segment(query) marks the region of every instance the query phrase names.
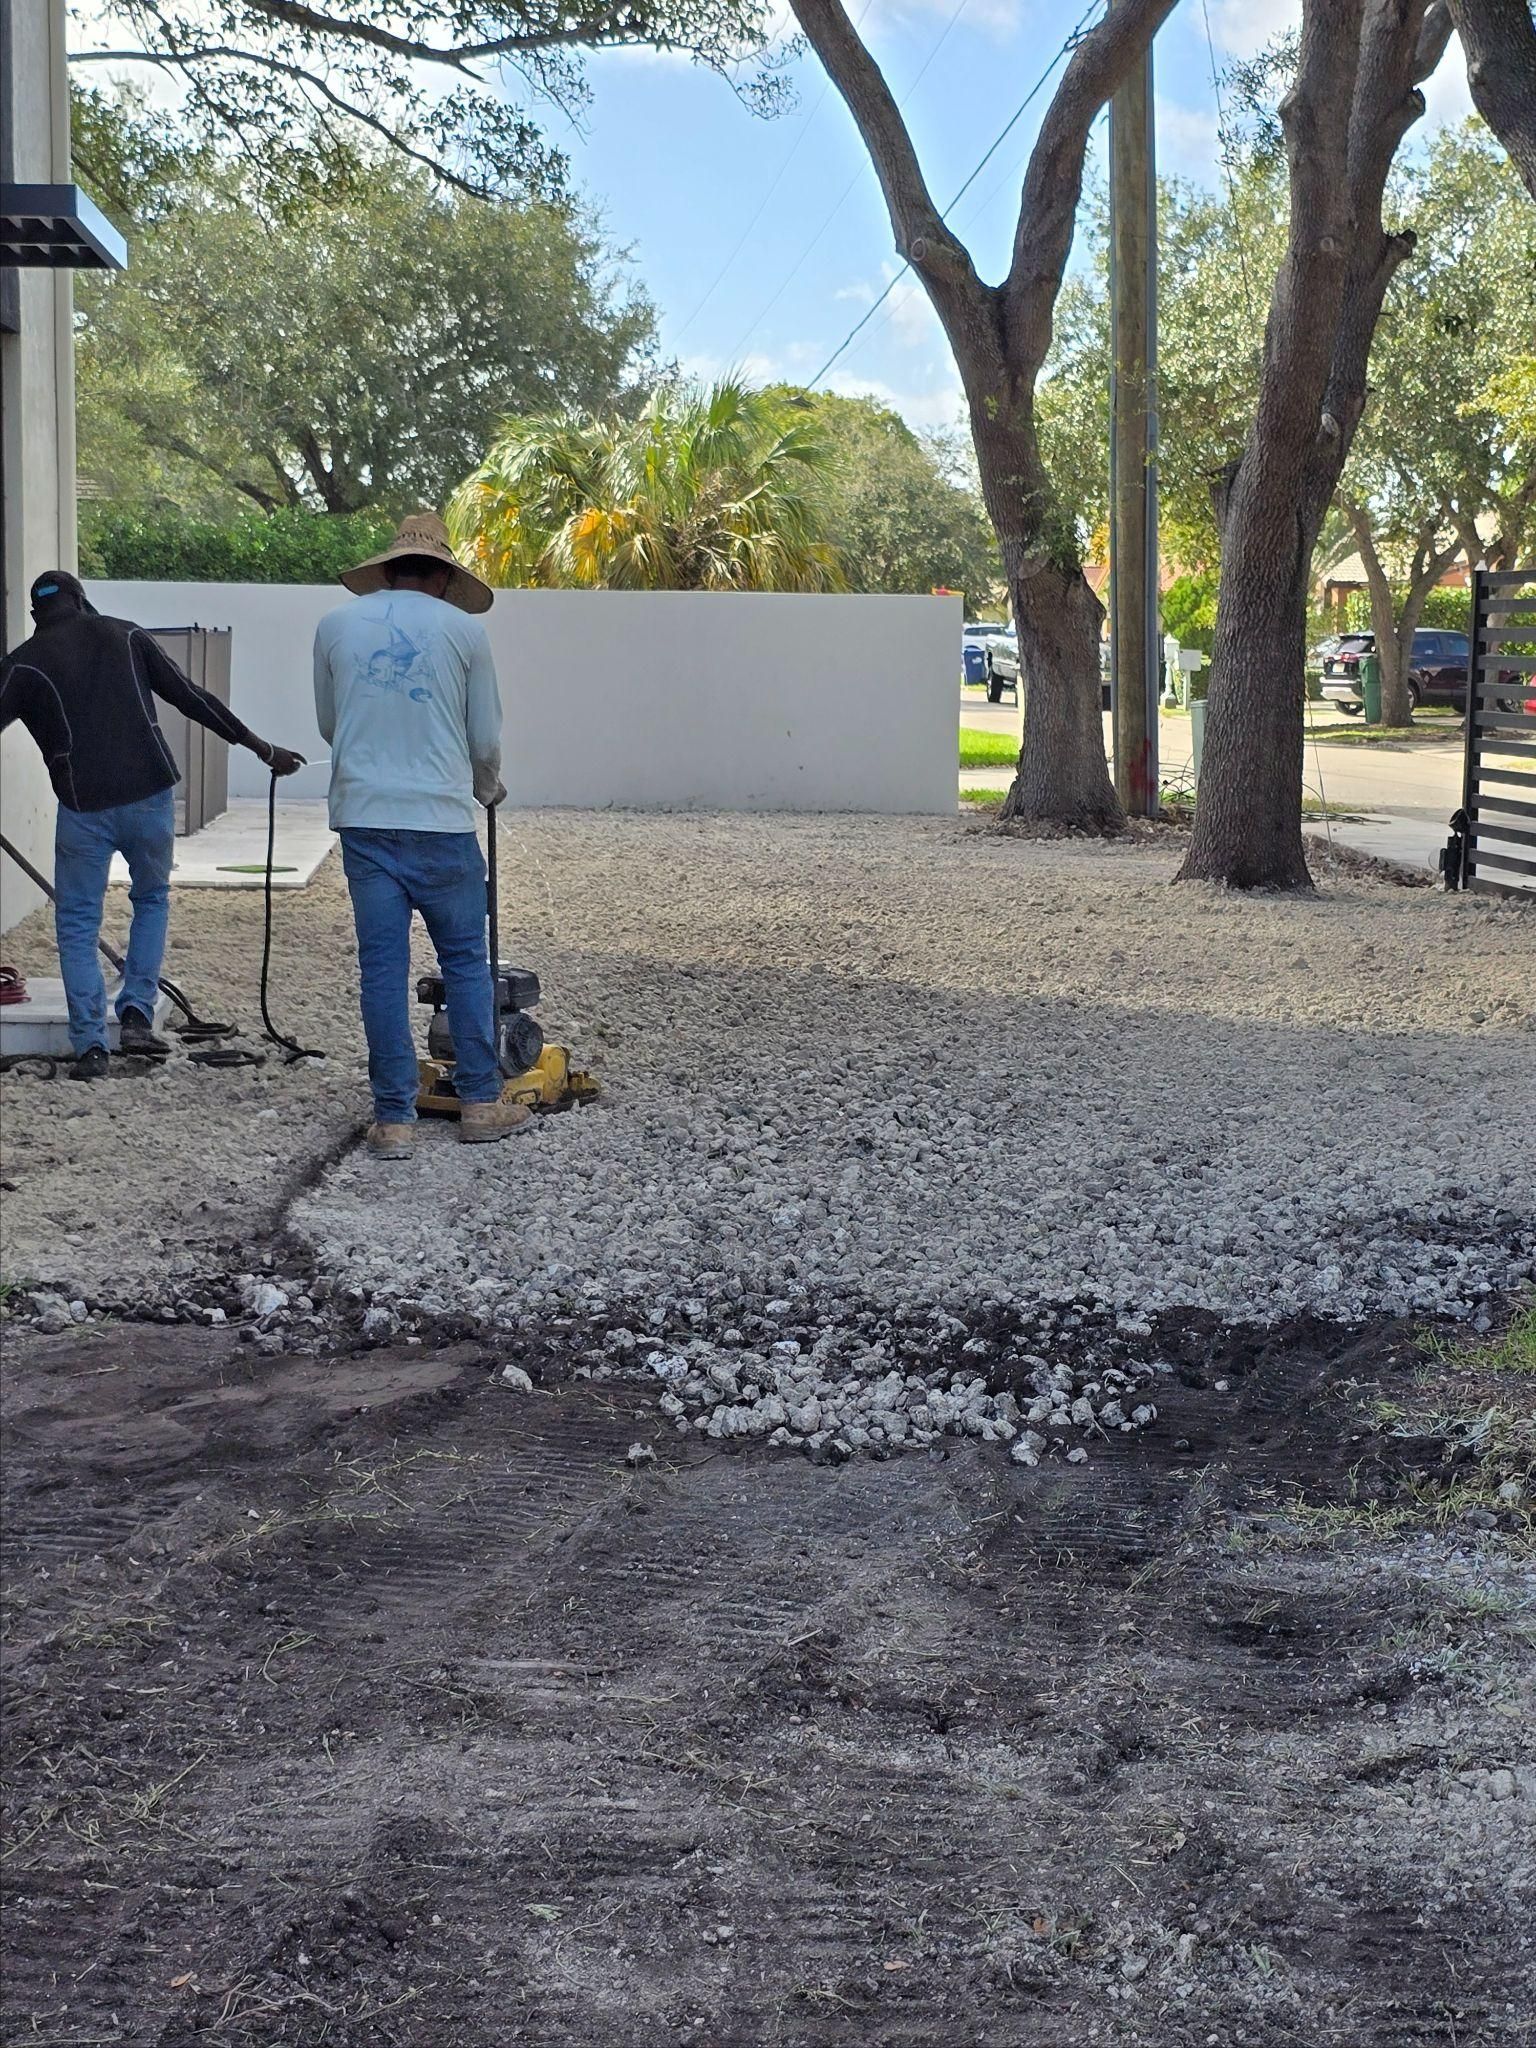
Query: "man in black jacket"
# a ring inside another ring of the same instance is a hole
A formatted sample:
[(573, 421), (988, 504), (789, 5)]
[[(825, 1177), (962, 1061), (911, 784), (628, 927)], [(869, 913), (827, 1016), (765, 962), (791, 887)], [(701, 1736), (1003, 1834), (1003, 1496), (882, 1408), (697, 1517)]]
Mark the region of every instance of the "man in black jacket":
[(31, 585), (34, 634), (0, 662), (0, 729), (19, 718), (42, 752), (58, 802), (55, 851), (56, 935), (75, 1057), (71, 1078), (96, 1081), (108, 1073), (105, 989), (97, 947), (112, 856), (120, 850), (129, 865), (133, 914), (122, 985), (116, 1002), (122, 1051), (164, 1055), (169, 1049), (153, 1032), (152, 1021), (168, 926), (178, 771), (157, 720), (152, 697), (158, 696), (228, 741), (252, 749), (278, 776), (296, 772), (304, 757), (258, 738), (219, 701), (190, 681), (141, 626), (98, 615), (75, 576), (52, 570)]

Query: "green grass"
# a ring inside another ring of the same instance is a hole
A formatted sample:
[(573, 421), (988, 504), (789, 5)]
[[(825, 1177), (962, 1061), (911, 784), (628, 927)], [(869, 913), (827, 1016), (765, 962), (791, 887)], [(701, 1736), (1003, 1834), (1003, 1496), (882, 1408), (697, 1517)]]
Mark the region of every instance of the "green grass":
[(1422, 1340), (1424, 1349), (1431, 1358), (1454, 1369), (1514, 1374), (1536, 1378), (1536, 1304), (1518, 1312), (1501, 1336), (1482, 1342), (1464, 1342), (1432, 1333)]
[(1016, 764), (1020, 745), (1009, 734), (963, 727), (959, 731), (959, 768), (964, 769), (1011, 768)]
[[(1193, 815), (1193, 800), (1190, 792), (1169, 787), (1164, 789), (1161, 800), (1163, 820), (1170, 823), (1190, 822)], [(1000, 808), (1006, 798), (1007, 790), (972, 786), (959, 788), (960, 803), (979, 808)], [(1362, 815), (1324, 806), (1316, 798), (1304, 797), (1302, 811), (1304, 821), (1319, 822), (1326, 816), (1337, 822), (1347, 821)], [(1014, 766), (1011, 758), (1007, 766)]]
[(1356, 745), (1378, 743), (1440, 743), (1459, 737), (1460, 725), (1459, 714), (1451, 713), (1444, 717), (1422, 711), (1410, 726), (1392, 726), (1355, 723), (1309, 727), (1307, 737), (1322, 744)]

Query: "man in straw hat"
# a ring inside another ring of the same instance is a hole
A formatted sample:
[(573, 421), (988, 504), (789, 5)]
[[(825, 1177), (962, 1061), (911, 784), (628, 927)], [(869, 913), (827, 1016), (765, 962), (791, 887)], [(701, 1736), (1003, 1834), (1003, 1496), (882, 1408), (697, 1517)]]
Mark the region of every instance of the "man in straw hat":
[(506, 796), (499, 778), (502, 713), (493, 661), (484, 627), (472, 616), (489, 610), (493, 592), (456, 560), (441, 518), (422, 510), (403, 521), (389, 547), (339, 578), (355, 597), (320, 621), (313, 655), (318, 726), (331, 748), (330, 824), (339, 833), (357, 933), (362, 1017), (368, 1046), (375, 1119), (366, 1142), (373, 1157), (391, 1160), (411, 1157), (418, 1077), (409, 1006), (411, 918), (419, 910), (437, 952), (454, 1040), (462, 1141), (497, 1141), (530, 1122), (527, 1106), (499, 1101), (502, 1078), (495, 1054), (492, 980), (486, 940), (486, 870), (476, 834), (476, 805), (493, 806)]

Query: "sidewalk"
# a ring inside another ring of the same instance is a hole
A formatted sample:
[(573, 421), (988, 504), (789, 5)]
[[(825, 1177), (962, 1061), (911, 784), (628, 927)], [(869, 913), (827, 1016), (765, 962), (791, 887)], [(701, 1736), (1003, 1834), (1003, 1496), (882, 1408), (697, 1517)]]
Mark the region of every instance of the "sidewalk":
[[(237, 799), (228, 809), (195, 833), (176, 841), (172, 880), (174, 886), (231, 889), (259, 889), (264, 886), (267, 834), (267, 803), (261, 799)], [(325, 799), (307, 799), (277, 803), (273, 889), (302, 889), (308, 886), (335, 841), (329, 827)], [(130, 877), (122, 856), (113, 857), (110, 881), (126, 885)]]
[[(1450, 836), (1448, 822), (1413, 814), (1388, 812), (1365, 818), (1331, 822), (1331, 838), (1363, 853), (1407, 867), (1427, 869), (1431, 874), (1439, 873), (1439, 856)], [(1326, 836), (1329, 828), (1319, 819), (1304, 820), (1304, 829), (1316, 836)]]

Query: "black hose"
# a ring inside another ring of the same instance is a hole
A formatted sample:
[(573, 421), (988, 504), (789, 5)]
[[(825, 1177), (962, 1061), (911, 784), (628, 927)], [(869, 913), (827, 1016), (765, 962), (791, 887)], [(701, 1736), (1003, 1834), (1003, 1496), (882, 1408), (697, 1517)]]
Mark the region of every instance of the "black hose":
[(278, 776), (274, 770), (269, 782), (267, 844), (264, 887), (264, 927), (260, 982), (260, 1005), (264, 1037), (282, 1051), (286, 1062), (291, 1064), (304, 1059), (323, 1059), (328, 1055), (321, 1049), (305, 1048), (293, 1038), (278, 1031), (271, 1018), (268, 997), (273, 920), (273, 880), (275, 849), (275, 813)]

